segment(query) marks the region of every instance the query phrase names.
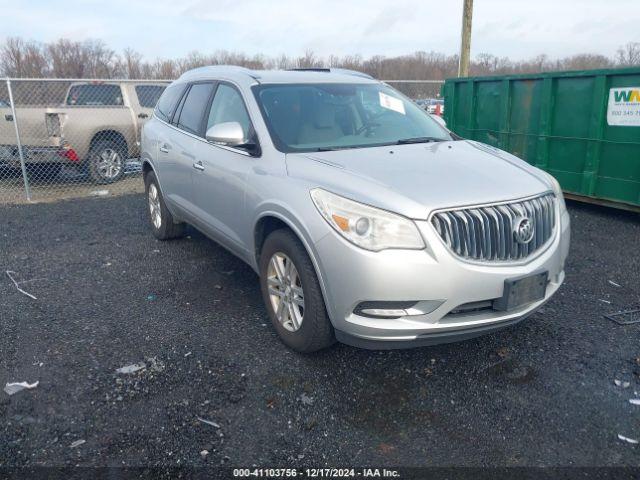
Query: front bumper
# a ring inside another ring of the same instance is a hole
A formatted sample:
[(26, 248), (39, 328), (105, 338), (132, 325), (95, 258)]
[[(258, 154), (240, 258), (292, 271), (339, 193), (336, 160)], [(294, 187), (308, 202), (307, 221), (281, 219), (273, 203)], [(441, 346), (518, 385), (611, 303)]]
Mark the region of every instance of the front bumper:
[[(329, 315), (335, 329), (338, 340), (365, 348), (399, 348), (451, 342), (473, 337), (515, 324), (528, 316), (550, 299), (564, 281), (564, 266), (568, 252), (570, 239), (569, 214), (565, 211), (558, 216), (559, 220), (554, 236), (544, 251), (524, 263), (471, 263), (454, 256), (442, 242), (432, 226), (426, 220), (416, 222), (428, 246), (426, 250), (387, 250), (380, 252), (370, 252), (354, 246), (332, 232), (321, 238), (314, 246)], [(499, 311), (488, 308), (467, 312), (457, 312), (460, 306), (500, 298), (503, 294), (505, 280), (530, 274), (539, 271), (548, 271), (548, 280), (544, 299), (510, 311)], [(353, 313), (359, 303), (370, 301), (424, 301), (443, 300), (442, 304), (430, 313), (390, 319), (366, 317)]]

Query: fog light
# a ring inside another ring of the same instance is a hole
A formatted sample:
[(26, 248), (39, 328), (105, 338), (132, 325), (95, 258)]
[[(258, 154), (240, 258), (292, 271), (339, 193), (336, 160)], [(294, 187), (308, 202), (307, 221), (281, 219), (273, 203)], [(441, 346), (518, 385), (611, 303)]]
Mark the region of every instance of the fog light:
[(400, 318), (409, 314), (407, 310), (413, 307), (418, 302), (414, 301), (369, 301), (367, 302), (361, 302), (354, 311), (357, 315), (380, 318)]
[(385, 318), (398, 318), (407, 315), (407, 311), (399, 309), (364, 309), (360, 312), (365, 315), (370, 316)]
[(444, 300), (425, 300), (421, 301), (370, 301), (362, 302), (354, 309), (354, 313), (361, 316), (384, 319), (393, 319), (410, 316), (415, 316), (428, 314), (434, 311), (446, 301)]

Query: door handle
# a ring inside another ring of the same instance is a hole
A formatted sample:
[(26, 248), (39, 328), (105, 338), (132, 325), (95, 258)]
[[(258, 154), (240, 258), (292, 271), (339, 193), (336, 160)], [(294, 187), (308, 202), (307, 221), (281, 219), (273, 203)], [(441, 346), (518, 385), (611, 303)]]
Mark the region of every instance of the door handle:
[(148, 118), (148, 114), (144, 113), (139, 113), (138, 116), (138, 118), (143, 119)]
[(203, 161), (198, 161), (193, 163), (193, 167), (198, 170), (203, 171), (205, 168), (202, 162)]
[(5, 120), (11, 122), (13, 121), (13, 115), (9, 114), (6, 114), (5, 116)]
[(168, 153), (169, 151), (169, 147), (166, 143), (159, 146), (159, 151), (164, 153)]

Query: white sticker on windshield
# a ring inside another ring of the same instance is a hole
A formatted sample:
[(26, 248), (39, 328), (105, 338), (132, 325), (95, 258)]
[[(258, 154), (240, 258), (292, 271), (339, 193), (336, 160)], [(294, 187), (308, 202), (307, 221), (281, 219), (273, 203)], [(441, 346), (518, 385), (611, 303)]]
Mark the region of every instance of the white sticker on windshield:
[(406, 115), (404, 106), (403, 101), (394, 97), (388, 95), (382, 92), (379, 92), (379, 97), (380, 105), (385, 108), (395, 111), (404, 115)]

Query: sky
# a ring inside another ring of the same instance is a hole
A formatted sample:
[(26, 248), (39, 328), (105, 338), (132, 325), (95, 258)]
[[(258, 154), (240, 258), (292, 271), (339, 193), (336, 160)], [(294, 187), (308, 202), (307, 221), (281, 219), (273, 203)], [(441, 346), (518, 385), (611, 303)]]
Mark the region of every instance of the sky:
[[(394, 56), (420, 51), (436, 51), (448, 54), (458, 53), (463, 0), (121, 0), (0, 0), (0, 42), (9, 35), (44, 42), (64, 37), (75, 40), (100, 39), (118, 52), (129, 46), (148, 59), (181, 57), (194, 50), (206, 53), (222, 50), (274, 56), (282, 54), (301, 55), (308, 49), (320, 56), (362, 54), (365, 58), (374, 55)], [(544, 53), (553, 58), (588, 52), (612, 56), (618, 47), (632, 41), (640, 42), (640, 0), (474, 0), (472, 57), (480, 53), (489, 53), (518, 60)]]

